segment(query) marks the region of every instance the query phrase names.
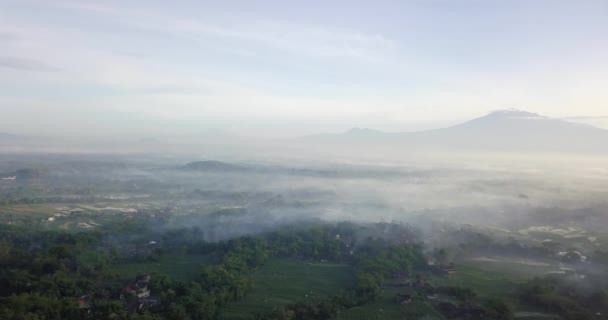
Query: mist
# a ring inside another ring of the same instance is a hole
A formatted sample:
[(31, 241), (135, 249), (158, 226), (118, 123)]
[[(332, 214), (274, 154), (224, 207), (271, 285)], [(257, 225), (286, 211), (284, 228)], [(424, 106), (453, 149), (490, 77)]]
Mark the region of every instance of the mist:
[(608, 230), (608, 131), (606, 124), (608, 57), (606, 3), (599, 1), (571, 2), (541, 1), (514, 3), (466, 0), (448, 4), (413, 1), (373, 3), (218, 2), (106, 1), (102, 2), (9, 0), (0, 2), (0, 306), (0, 319), (183, 319), (187, 320), (384, 319), (531, 319), (595, 320), (608, 318)]

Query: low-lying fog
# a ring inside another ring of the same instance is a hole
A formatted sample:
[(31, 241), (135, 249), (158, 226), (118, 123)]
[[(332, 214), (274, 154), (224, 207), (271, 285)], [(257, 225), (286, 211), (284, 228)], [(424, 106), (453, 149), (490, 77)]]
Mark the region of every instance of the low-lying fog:
[[(572, 158), (554, 156), (506, 157), (494, 155), (476, 156), (441, 156), (421, 158), (397, 159), (378, 165), (370, 164), (369, 160), (345, 164), (334, 160), (300, 161), (289, 161), (262, 159), (217, 161), (190, 157), (166, 158), (140, 156), (26, 155), (6, 155), (0, 170), (7, 177), (17, 170), (25, 168), (45, 168), (45, 176), (35, 179), (18, 177), (16, 181), (3, 180), (0, 186), (5, 190), (21, 188), (44, 189), (49, 197), (58, 186), (78, 188), (85, 182), (94, 194), (108, 195), (112, 193), (151, 194), (173, 201), (197, 200), (209, 202), (218, 207), (262, 208), (282, 218), (307, 216), (331, 220), (387, 221), (428, 217), (465, 224), (510, 228), (529, 225), (533, 221), (541, 223), (548, 218), (552, 223), (567, 222), (570, 216), (577, 217), (576, 223), (594, 229), (604, 218), (603, 210), (608, 192), (608, 167), (596, 158)], [(189, 167), (184, 165), (201, 160), (198, 167)]]
[[(191, 155), (5, 154), (0, 162), (0, 201), (7, 205), (0, 222), (40, 228), (94, 230), (130, 217), (138, 217), (155, 231), (190, 230), (188, 234), (209, 241), (215, 241), (273, 230), (287, 225), (313, 223), (320, 220), (330, 222), (379, 222), (409, 224), (416, 236), (428, 250), (447, 248), (454, 257), (522, 268), (532, 261), (538, 274), (563, 272), (562, 260), (583, 264), (587, 271), (593, 266), (589, 262), (604, 259), (606, 240), (608, 177), (608, 167), (601, 157), (529, 154), (431, 153), (395, 157), (382, 154), (383, 163), (374, 161), (367, 155), (359, 158), (342, 153), (339, 157), (331, 157), (331, 152), (305, 153), (301, 151), (279, 157), (241, 154), (237, 156), (218, 158)], [(20, 207), (39, 203), (41, 207)], [(21, 217), (24, 209), (31, 213)]]

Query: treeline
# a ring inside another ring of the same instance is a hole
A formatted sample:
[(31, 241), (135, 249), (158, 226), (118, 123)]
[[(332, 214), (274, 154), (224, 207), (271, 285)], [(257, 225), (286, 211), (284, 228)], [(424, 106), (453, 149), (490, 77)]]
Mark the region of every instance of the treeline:
[(220, 307), (243, 297), (253, 286), (252, 274), (255, 269), (265, 263), (268, 257), (268, 245), (264, 240), (249, 237), (229, 241), (213, 246), (209, 246), (208, 249), (214, 248), (221, 256), (219, 263), (206, 267), (197, 280), (186, 283), (171, 280), (165, 277), (154, 277), (151, 286), (151, 290), (159, 295), (159, 303), (147, 309), (140, 310), (136, 313), (126, 314), (127, 318), (136, 319), (144, 318), (155, 319), (200, 320), (217, 318)]
[[(11, 226), (2, 226), (0, 232), (0, 319), (14, 320), (29, 319), (167, 319), (199, 320), (218, 318), (222, 306), (243, 297), (253, 286), (252, 273), (270, 257), (295, 257), (312, 260), (327, 260), (353, 263), (357, 272), (357, 283), (352, 289), (326, 303), (331, 310), (365, 303), (377, 296), (385, 277), (392, 272), (410, 270), (424, 262), (420, 246), (408, 243), (409, 227), (384, 224), (365, 226), (345, 223), (332, 225), (306, 224), (256, 236), (249, 236), (216, 243), (205, 242), (196, 237), (196, 231), (183, 230), (165, 233), (161, 240), (167, 252), (179, 248), (185, 252), (198, 252), (210, 255), (215, 263), (205, 268), (195, 281), (180, 282), (161, 275), (152, 277), (150, 287), (158, 301), (145, 306), (133, 305), (135, 301), (120, 298), (121, 289), (127, 284), (111, 270), (116, 257), (112, 249), (99, 247), (109, 237), (115, 237), (132, 227), (123, 226), (110, 233), (92, 232), (67, 232), (32, 230)], [(86, 307), (78, 304), (80, 297), (87, 297)], [(310, 310), (295, 313), (314, 312), (318, 311)]]
[(103, 272), (106, 266), (95, 261), (87, 262), (79, 258), (82, 253), (92, 249), (102, 235), (96, 232), (76, 233), (54, 232), (2, 226), (0, 230), (0, 319), (80, 319), (80, 314), (74, 298), (89, 292), (103, 292), (111, 289), (113, 284), (117, 285), (119, 280)]
[[(206, 245), (205, 250), (217, 256), (218, 263), (203, 269), (198, 280), (186, 283), (172, 280), (165, 276), (153, 276), (150, 286), (160, 302), (144, 308), (132, 305), (139, 301), (120, 298), (121, 289), (127, 284), (112, 271), (114, 257), (106, 250), (100, 250), (98, 246), (106, 234), (91, 232), (73, 233), (37, 230), (33, 231), (23, 228), (3, 226), (0, 232), (0, 319), (14, 320), (35, 319), (215, 319), (219, 306), (240, 298), (252, 287), (251, 274), (254, 268), (265, 262), (269, 251), (268, 246), (263, 239), (245, 238)], [(82, 297), (87, 297), (87, 307), (78, 306), (78, 300)]]
[[(161, 232), (148, 230), (146, 225), (122, 222), (110, 231), (68, 232), (33, 230), (11, 226), (0, 226), (0, 319), (14, 320), (31, 319), (152, 319), (205, 320), (218, 319), (224, 306), (245, 296), (254, 286), (253, 273), (271, 257), (292, 257), (312, 261), (324, 260), (352, 264), (356, 280), (351, 287), (334, 296), (322, 301), (289, 305), (255, 316), (259, 319), (334, 319), (340, 311), (371, 302), (380, 297), (387, 279), (395, 274), (413, 275), (419, 272), (430, 272), (417, 231), (409, 226), (396, 223), (382, 223), (362, 225), (351, 223), (324, 224), (309, 222), (254, 236), (247, 236), (220, 242), (207, 242), (197, 227)], [(121, 255), (115, 250), (135, 241), (141, 242), (155, 235), (162, 246), (150, 251), (161, 255), (165, 252), (199, 253), (207, 255), (211, 262), (194, 281), (181, 282), (162, 275), (153, 275), (149, 285), (154, 297), (154, 303), (144, 303), (138, 299), (121, 297), (121, 291), (128, 284), (114, 272), (113, 267)], [(498, 316), (504, 308), (504, 303), (484, 304), (486, 319), (509, 319)], [(454, 288), (439, 288), (447, 294), (472, 300), (474, 295), (470, 290)], [(81, 297), (87, 297), (86, 307), (78, 304)], [(129, 234), (138, 234), (128, 242)]]
[[(396, 244), (412, 244), (421, 242), (421, 235), (418, 230), (406, 224), (390, 223), (359, 224), (347, 222), (343, 222), (332, 224), (318, 220), (308, 219), (289, 224), (278, 226), (272, 231), (258, 234), (256, 238), (265, 240), (272, 256), (281, 257), (293, 257), (316, 260), (323, 259), (342, 262), (350, 262), (353, 258), (353, 253), (359, 255), (360, 247), (369, 240), (374, 239)], [(208, 253), (215, 250), (217, 243), (206, 241), (209, 233), (216, 232), (204, 227), (207, 223), (225, 229), (232, 227), (224, 222), (221, 224), (212, 219), (210, 221), (196, 221), (198, 226), (164, 232), (161, 237), (164, 247), (170, 247), (176, 249), (184, 249), (191, 253)]]

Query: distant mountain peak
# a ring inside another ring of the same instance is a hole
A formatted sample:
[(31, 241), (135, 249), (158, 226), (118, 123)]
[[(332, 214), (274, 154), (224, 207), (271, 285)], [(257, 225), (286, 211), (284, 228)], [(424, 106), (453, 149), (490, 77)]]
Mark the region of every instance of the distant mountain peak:
[(373, 134), (382, 133), (381, 131), (373, 129), (367, 128), (354, 127), (345, 132), (347, 133), (345, 134)]
[(514, 108), (511, 108), (507, 109), (496, 110), (487, 115), (487, 116), (492, 117), (515, 118), (534, 119), (543, 119), (547, 118), (538, 114)]
[(312, 136), (307, 140), (325, 143), (342, 143), (347, 145), (366, 144), (388, 145), (397, 148), (428, 150), (481, 150), (502, 151), (509, 150), (543, 152), (606, 153), (608, 149), (608, 130), (545, 116), (536, 113), (515, 109), (504, 109), (491, 112), (485, 115), (450, 127), (416, 132), (404, 132), (388, 133), (371, 129), (361, 128), (354, 128), (340, 134), (328, 134)]

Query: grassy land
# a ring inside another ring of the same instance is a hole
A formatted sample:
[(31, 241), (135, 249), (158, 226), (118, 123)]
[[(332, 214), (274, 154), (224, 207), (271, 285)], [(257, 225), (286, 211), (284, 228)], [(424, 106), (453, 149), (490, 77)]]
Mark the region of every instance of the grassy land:
[(3, 216), (8, 215), (14, 215), (18, 219), (24, 217), (34, 218), (39, 219), (45, 219), (50, 216), (54, 213), (54, 207), (50, 205), (46, 204), (25, 204), (23, 205), (4, 205), (0, 206), (0, 209)]
[(401, 319), (424, 319), (428, 320), (437, 319), (443, 319), (439, 313), (427, 302), (423, 301), (414, 301), (407, 305), (400, 305), (396, 298), (397, 294), (402, 293), (412, 293), (412, 290), (408, 288), (385, 288), (380, 298), (373, 302), (360, 306), (346, 310), (339, 314), (337, 320), (378, 320)]
[[(493, 262), (468, 261), (459, 264), (455, 273), (442, 277), (432, 277), (428, 280), (435, 286), (450, 286), (469, 287), (482, 297), (492, 297), (501, 299), (511, 304), (519, 311), (530, 310), (527, 306), (521, 304), (516, 297), (517, 287), (531, 277), (542, 274), (543, 270), (533, 269), (531, 273), (523, 272), (511, 265), (498, 264)], [(374, 302), (345, 311), (339, 316), (337, 320), (356, 319), (365, 319), (376, 320), (405, 318), (410, 319), (444, 319), (427, 301), (415, 301), (410, 304), (401, 307), (395, 300), (396, 293), (412, 293), (407, 291), (413, 289), (405, 288), (386, 288), (381, 298)], [(523, 320), (527, 316), (551, 316), (540, 313), (532, 313), (528, 312), (520, 315)]]
[(203, 267), (210, 262), (208, 256), (204, 255), (197, 255), (191, 254), (189, 255), (163, 255), (159, 262), (132, 263), (115, 265), (114, 269), (120, 276), (127, 278), (132, 278), (139, 274), (159, 274), (166, 275), (175, 280), (186, 281), (193, 279), (200, 275)]
[(351, 319), (355, 320), (360, 319), (378, 320), (383, 319), (398, 319), (402, 318), (401, 311), (401, 306), (396, 302), (395, 297), (399, 290), (390, 288), (392, 289), (385, 289), (381, 298), (373, 302), (360, 306), (346, 310), (340, 313), (337, 320), (344, 320)]
[(459, 265), (455, 273), (442, 277), (436, 277), (429, 280), (434, 286), (449, 286), (468, 287), (472, 289), (479, 295), (483, 297), (495, 297), (506, 301), (515, 302), (513, 298), (519, 284), (523, 284), (526, 279), (520, 276), (508, 273), (491, 271), (485, 269), (477, 265)]
[(557, 261), (546, 259), (531, 259), (521, 258), (499, 257), (485, 257), (485, 260), (468, 259), (458, 263), (477, 267), (486, 271), (497, 273), (505, 274), (514, 279), (527, 279), (539, 276), (544, 276), (549, 273), (559, 271), (559, 262)]
[(227, 306), (222, 313), (222, 319), (248, 319), (257, 313), (271, 311), (274, 307), (297, 302), (312, 302), (321, 300), (337, 293), (342, 289), (349, 287), (354, 282), (351, 267), (347, 265), (326, 263), (312, 263), (288, 259), (272, 259), (254, 274), (255, 288), (243, 299)]
[[(304, 262), (289, 260), (272, 260), (256, 274), (256, 288), (244, 299), (227, 307), (223, 312), (224, 319), (247, 319), (256, 313), (270, 310), (276, 306), (302, 301), (314, 301), (315, 297), (320, 298), (327, 296), (343, 287), (348, 286), (350, 279), (343, 277), (346, 266), (326, 264), (309, 264)], [(539, 274), (528, 274), (492, 263), (474, 261), (470, 263), (459, 264), (456, 273), (443, 277), (432, 277), (429, 281), (436, 286), (454, 286), (469, 287), (483, 297), (493, 297), (501, 299), (513, 305), (519, 311), (534, 311), (518, 302), (515, 294), (518, 286), (531, 277)], [(338, 320), (355, 319), (377, 320), (406, 318), (417, 319), (444, 319), (428, 301), (415, 301), (410, 304), (402, 306), (396, 300), (396, 294), (401, 293), (410, 293), (415, 295), (411, 288), (400, 288), (388, 287), (383, 290), (382, 297), (376, 301), (365, 305), (346, 310), (339, 314)], [(541, 315), (532, 313), (528, 314), (524, 313), (522, 319), (527, 315)], [(335, 277), (342, 277), (341, 281)]]
[(519, 286), (535, 276), (541, 276), (552, 270), (553, 266), (527, 266), (520, 264), (501, 263), (481, 261), (464, 261), (459, 264), (455, 273), (447, 276), (430, 279), (430, 282), (436, 286), (455, 286), (468, 287), (472, 289), (481, 297), (489, 297), (501, 299), (513, 306), (517, 319), (560, 319), (554, 315), (545, 313), (533, 306), (528, 305), (517, 298), (517, 291)]

